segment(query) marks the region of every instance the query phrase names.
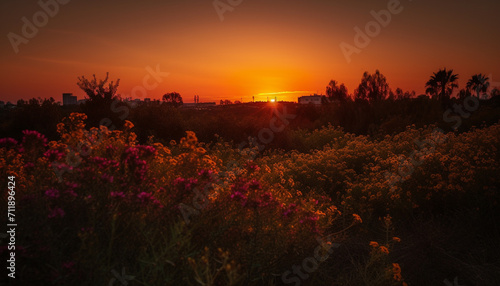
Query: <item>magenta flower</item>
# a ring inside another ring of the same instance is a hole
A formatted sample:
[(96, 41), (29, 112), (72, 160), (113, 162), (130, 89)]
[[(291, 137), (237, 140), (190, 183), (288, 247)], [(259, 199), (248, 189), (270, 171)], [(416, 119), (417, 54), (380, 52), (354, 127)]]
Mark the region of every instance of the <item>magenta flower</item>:
[(61, 217), (61, 218), (65, 216), (65, 213), (63, 209), (57, 207), (57, 208), (52, 209), (49, 215), (48, 214), (48, 218), (54, 218)]
[(213, 177), (213, 171), (204, 169), (198, 172), (198, 176), (199, 176), (204, 179), (211, 180)]
[(67, 182), (66, 185), (69, 189), (74, 189), (79, 187), (79, 184), (77, 183), (71, 182)]
[(68, 270), (72, 270), (74, 268), (75, 264), (73, 261), (71, 261), (63, 263), (62, 267), (63, 265), (63, 269), (64, 268)]
[(50, 161), (56, 161), (62, 159), (64, 155), (64, 153), (56, 149), (49, 149), (42, 155), (45, 157)]
[(101, 179), (107, 182), (112, 183), (114, 179), (115, 178), (111, 175), (107, 174), (103, 174), (101, 177)]
[(157, 205), (161, 205), (161, 203), (155, 198), (153, 194), (145, 192), (142, 192), (137, 195), (137, 196), (141, 203), (145, 203), (152, 202), (152, 203)]
[(22, 141), (22, 146), (25, 147), (28, 145), (35, 146), (41, 146), (45, 147), (46, 146), (48, 141), (46, 137), (40, 133), (36, 131), (25, 130), (21, 132), (24, 134)]
[(289, 217), (292, 214), (297, 212), (298, 211), (297, 206), (297, 205), (293, 203), (291, 204), (290, 204), (288, 208), (283, 212), (283, 214), (285, 217)]
[(99, 157), (95, 156), (97, 157), (92, 157), (91, 160), (92, 161), (97, 164), (99, 169), (104, 169), (110, 167), (116, 168), (120, 165), (119, 164), (117, 161), (105, 158)]
[(29, 162), (25, 164), (24, 167), (25, 169), (29, 169), (34, 168), (35, 165), (33, 164), (35, 163)]
[(277, 203), (277, 201), (273, 198), (272, 193), (268, 192), (266, 192), (260, 196), (261, 200), (260, 199), (259, 206), (261, 207), (265, 207)]
[(0, 141), (0, 148), (4, 147), (9, 148), (15, 147), (18, 143), (15, 139), (11, 138), (1, 138)]
[(252, 173), (260, 170), (259, 166), (254, 162), (252, 161), (247, 161), (246, 166), (245, 166), (250, 173)]
[(53, 199), (57, 198), (60, 196), (60, 192), (57, 189), (51, 188), (49, 189), (45, 192), (45, 194), (46, 196)]
[(125, 196), (124, 192), (111, 192), (110, 195), (111, 197), (116, 198), (125, 198)]
[(198, 184), (198, 180), (194, 178), (190, 178), (186, 179), (182, 178), (176, 178), (173, 182), (174, 186), (175, 186), (181, 190), (185, 190), (188, 191), (193, 189)]
[(133, 173), (136, 181), (140, 182), (145, 180), (148, 169), (147, 161), (140, 157), (149, 157), (153, 155), (155, 151), (155, 147), (138, 145), (134, 147), (130, 147), (125, 150), (123, 156), (123, 161)]
[(257, 190), (257, 189), (261, 189), (261, 185), (259, 181), (255, 180), (252, 180), (248, 185), (250, 189)]
[(73, 189), (69, 189), (64, 192), (73, 197), (77, 197), (78, 196), (76, 192), (75, 193)]

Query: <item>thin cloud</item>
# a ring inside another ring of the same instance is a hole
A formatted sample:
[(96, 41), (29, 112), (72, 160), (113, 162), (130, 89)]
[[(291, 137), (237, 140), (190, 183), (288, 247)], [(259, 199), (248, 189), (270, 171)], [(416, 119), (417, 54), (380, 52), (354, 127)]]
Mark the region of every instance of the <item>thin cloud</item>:
[(285, 94), (295, 94), (310, 93), (314, 93), (314, 91), (279, 91), (279, 92), (261, 93), (258, 94), (258, 96), (272, 95)]
[[(60, 59), (48, 58), (40, 57), (24, 56), (23, 58), (30, 60), (36, 61), (43, 62), (58, 64), (76, 66), (80, 66), (84, 65), (89, 66), (102, 68), (109, 69), (111, 66), (110, 64), (105, 65), (96, 63), (71, 60)], [(136, 70), (139, 68), (135, 67), (127, 66), (119, 65), (121, 66), (113, 65), (112, 67), (116, 68), (127, 69), (132, 69)]]

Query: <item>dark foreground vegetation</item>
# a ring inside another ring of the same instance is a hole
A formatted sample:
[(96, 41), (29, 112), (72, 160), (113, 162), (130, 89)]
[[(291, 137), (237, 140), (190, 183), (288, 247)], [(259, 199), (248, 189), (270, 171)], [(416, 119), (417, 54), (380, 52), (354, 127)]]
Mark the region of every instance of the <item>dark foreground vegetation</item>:
[[(1, 195), (3, 203), (16, 200), (16, 283), (23, 285), (407, 285), (500, 285), (500, 192), (500, 132), (498, 95), (483, 101), (472, 95), (455, 99), (435, 97), (364, 98), (357, 96), (355, 100), (335, 96), (336, 84), (331, 84), (328, 102), (318, 107), (279, 103), (258, 103), (231, 105), (201, 110), (184, 108), (164, 102), (144, 104), (132, 107), (120, 102), (112, 108), (126, 107), (119, 112), (111, 112), (107, 104), (91, 102), (80, 106), (61, 107), (50, 100), (33, 100), (1, 113), (0, 140), (0, 185), (11, 187)], [(6, 261), (10, 252), (6, 240), (2, 238), (1, 259)]]
[[(20, 139), (24, 130), (34, 130), (44, 134), (51, 140), (58, 139), (56, 124), (73, 112), (82, 112), (88, 115), (87, 123), (89, 127), (96, 127), (105, 119), (109, 119), (109, 128), (121, 129), (126, 120), (133, 122), (140, 143), (145, 143), (151, 135), (160, 142), (167, 143), (171, 140), (179, 140), (189, 131), (195, 132), (199, 140), (206, 143), (216, 141), (219, 136), (235, 143), (248, 141), (248, 137), (257, 137), (261, 129), (268, 128), (273, 117), (284, 116), (283, 112), (289, 115), (289, 123), (284, 131), (278, 132), (266, 148), (298, 149), (302, 151), (304, 147), (293, 142), (293, 134), (299, 130), (303, 132), (315, 130), (329, 124), (340, 127), (346, 132), (378, 138), (404, 131), (407, 126), (413, 125), (418, 128), (434, 124), (445, 131), (452, 131), (463, 132), (475, 127), (488, 126), (498, 122), (500, 111), (500, 97), (487, 100), (477, 100), (477, 107), (473, 109), (465, 104), (475, 107), (472, 102), (461, 99), (451, 99), (448, 106), (442, 107), (440, 101), (425, 97), (396, 100), (387, 100), (378, 102), (358, 101), (334, 102), (319, 106), (279, 103), (251, 103), (216, 107), (208, 109), (199, 109), (176, 108), (168, 104), (160, 102), (143, 103), (132, 107), (124, 103), (117, 104), (117, 108), (123, 108), (115, 113), (108, 109), (86, 112), (84, 106), (60, 106), (53, 101), (33, 99), (26, 103), (19, 105), (16, 109), (0, 111), (0, 135)], [(454, 112), (454, 105), (461, 109)]]

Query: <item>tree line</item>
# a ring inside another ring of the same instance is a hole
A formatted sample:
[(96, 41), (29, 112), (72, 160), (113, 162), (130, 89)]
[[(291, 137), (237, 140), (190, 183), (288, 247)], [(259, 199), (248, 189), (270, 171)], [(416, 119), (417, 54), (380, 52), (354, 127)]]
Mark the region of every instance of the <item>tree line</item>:
[[(400, 87), (393, 91), (390, 88), (386, 78), (378, 69), (372, 74), (365, 72), (362, 77), (361, 82), (355, 90), (353, 94), (349, 94), (347, 87), (342, 83), (340, 83), (335, 80), (331, 80), (326, 88), (326, 100), (331, 101), (364, 100), (372, 101), (391, 100), (397, 100), (409, 98), (414, 98), (417, 94), (413, 91), (403, 91)], [(458, 87), (458, 82), (459, 76), (451, 70), (445, 68), (433, 73), (425, 85), (426, 91), (426, 95), (441, 102), (446, 105), (454, 92)], [(471, 96), (475, 96), (480, 99), (486, 99), (492, 97), (500, 96), (500, 90), (496, 86), (487, 94), (490, 85), (489, 78), (482, 74), (474, 74), (468, 81), (465, 88), (458, 91), (458, 98), (462, 99)]]

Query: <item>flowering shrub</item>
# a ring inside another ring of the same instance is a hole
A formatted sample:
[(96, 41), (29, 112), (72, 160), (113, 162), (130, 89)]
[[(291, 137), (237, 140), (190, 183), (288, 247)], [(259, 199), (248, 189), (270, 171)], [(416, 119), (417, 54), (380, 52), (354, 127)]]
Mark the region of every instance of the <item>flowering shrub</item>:
[[(389, 214), (401, 220), (417, 213), (428, 213), (458, 206), (497, 206), (500, 164), (500, 124), (462, 134), (447, 134), (444, 143), (419, 149), (409, 171), (401, 172), (401, 167), (416, 148), (413, 140), (427, 137), (433, 128), (421, 129), (409, 128), (404, 132), (378, 140), (349, 134), (330, 126), (311, 133), (297, 132), (295, 142), (308, 153), (271, 151), (255, 159), (253, 146), (240, 150), (221, 140), (209, 145), (199, 142), (192, 131), (179, 141), (165, 145), (151, 141), (145, 145), (137, 144), (132, 123), (127, 121), (123, 130), (110, 131), (105, 127), (85, 129), (86, 115), (73, 113), (56, 127), (62, 139), (49, 142), (42, 134), (26, 130), (20, 142), (10, 138), (0, 139), (0, 183), (5, 186), (7, 176), (16, 176), (17, 213), (23, 218), (17, 240), (19, 247), (28, 250), (20, 258), (26, 266), (19, 275), (27, 283), (77, 284), (83, 280), (91, 284), (106, 284), (113, 276), (110, 271), (125, 268), (142, 284), (235, 285), (246, 283), (257, 285), (276, 280), (279, 274), (291, 267), (291, 261), (303, 261), (317, 245), (317, 238), (334, 235), (338, 238), (348, 239), (346, 230), (355, 225), (365, 231), (375, 222)], [(395, 236), (392, 241), (366, 243), (368, 263), (384, 273), (378, 276), (385, 285), (402, 285), (404, 268), (391, 259), (391, 248), (401, 240)], [(386, 173), (397, 174), (401, 177), (392, 186)]]

